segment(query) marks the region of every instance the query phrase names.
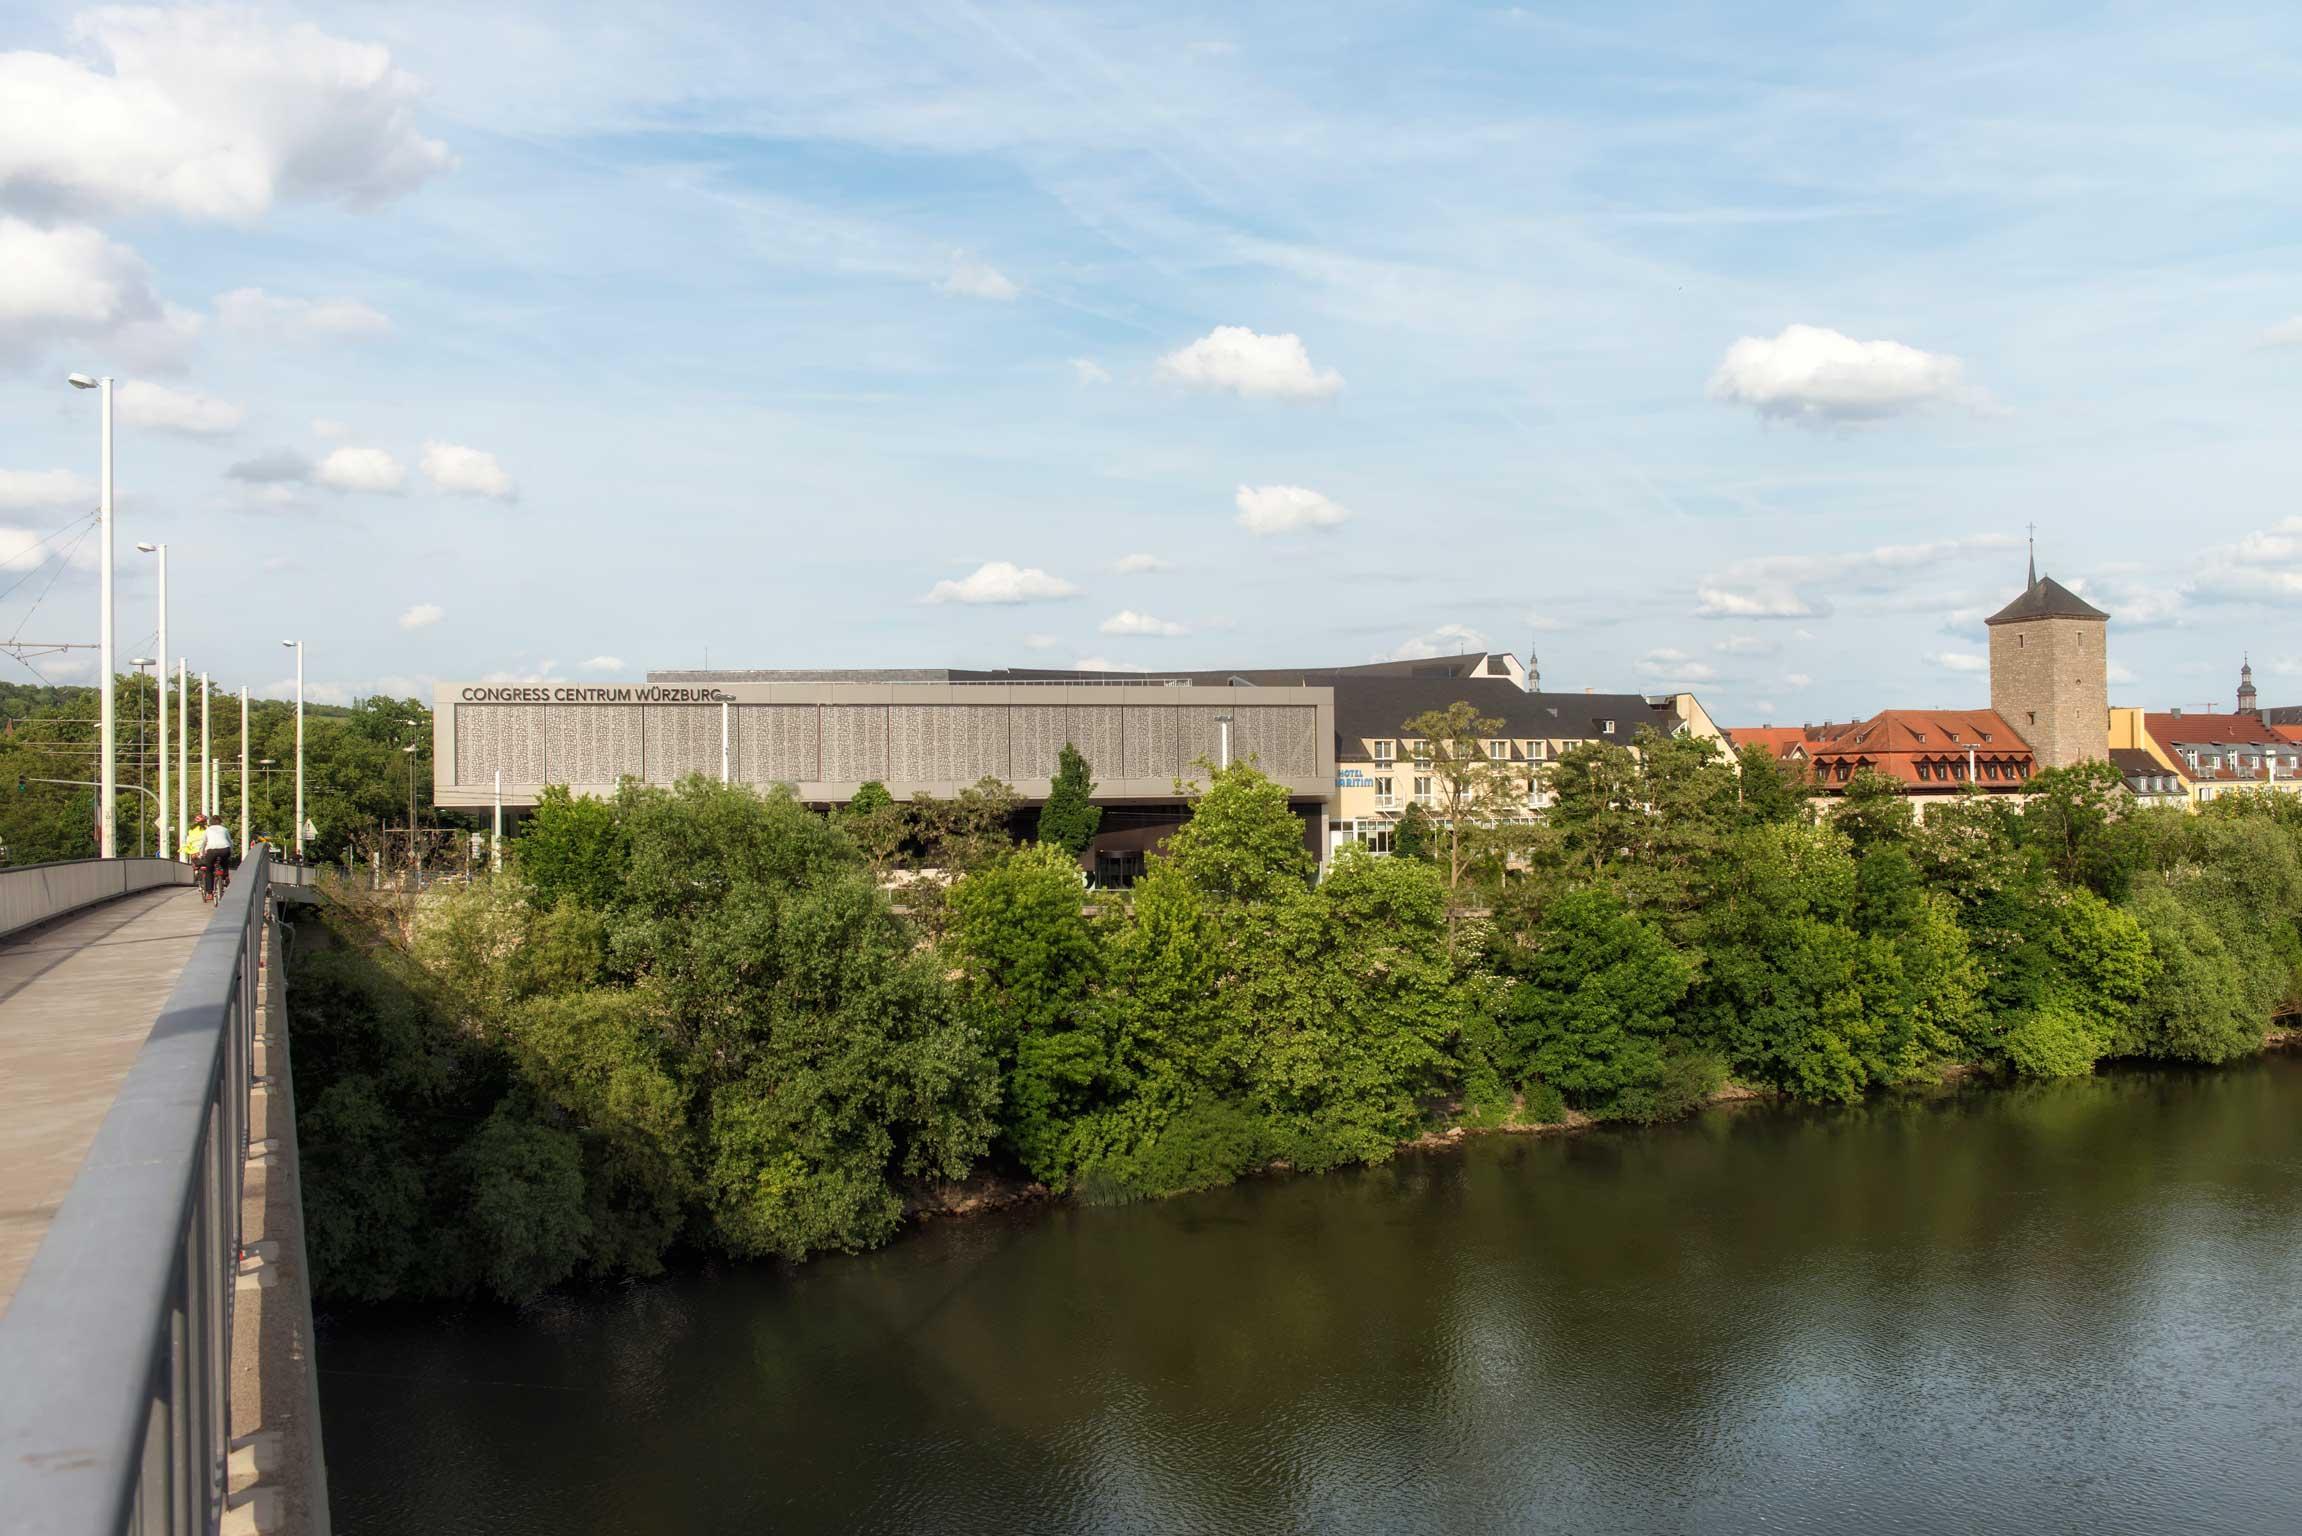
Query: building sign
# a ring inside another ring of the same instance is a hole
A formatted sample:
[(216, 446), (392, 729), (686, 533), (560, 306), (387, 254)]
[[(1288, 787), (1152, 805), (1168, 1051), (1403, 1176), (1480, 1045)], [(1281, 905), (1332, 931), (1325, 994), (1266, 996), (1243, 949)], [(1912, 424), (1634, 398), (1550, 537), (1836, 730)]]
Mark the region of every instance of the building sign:
[(647, 685), (492, 686), (463, 687), (459, 694), (461, 701), (478, 703), (677, 704), (732, 702), (736, 696), (720, 689)]
[(1371, 781), (1363, 771), (1355, 768), (1338, 769), (1336, 781), (1338, 788), (1367, 787)]

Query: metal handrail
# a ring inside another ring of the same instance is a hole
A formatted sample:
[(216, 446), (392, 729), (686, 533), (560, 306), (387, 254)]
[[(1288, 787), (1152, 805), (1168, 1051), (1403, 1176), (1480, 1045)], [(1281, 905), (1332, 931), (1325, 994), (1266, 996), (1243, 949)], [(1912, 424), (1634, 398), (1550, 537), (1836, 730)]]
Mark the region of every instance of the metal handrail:
[(111, 1536), (128, 1531), (214, 1534), (225, 1510), (230, 1426), (231, 1329), (240, 1255), (242, 1184), (247, 1148), (259, 958), (269, 883), (261, 854), (223, 894), (112, 1104), (64, 1200), (0, 1320), (0, 1509), (9, 1528), (55, 1536)]

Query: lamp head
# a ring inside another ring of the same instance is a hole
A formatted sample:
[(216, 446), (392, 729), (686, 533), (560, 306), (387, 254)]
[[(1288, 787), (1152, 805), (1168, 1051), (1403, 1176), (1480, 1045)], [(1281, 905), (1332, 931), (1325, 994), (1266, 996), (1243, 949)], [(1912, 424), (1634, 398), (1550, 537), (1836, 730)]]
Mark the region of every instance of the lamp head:
[(81, 373), (76, 372), (68, 375), (68, 382), (74, 387), (80, 389), (91, 389), (97, 387), (97, 381), (89, 376)]
[(297, 640), (282, 640), (282, 645), (287, 648), (294, 648), (299, 646), (301, 642)]
[(134, 546), (139, 552), (152, 553), (157, 551), (159, 546), (150, 542), (139, 542)]

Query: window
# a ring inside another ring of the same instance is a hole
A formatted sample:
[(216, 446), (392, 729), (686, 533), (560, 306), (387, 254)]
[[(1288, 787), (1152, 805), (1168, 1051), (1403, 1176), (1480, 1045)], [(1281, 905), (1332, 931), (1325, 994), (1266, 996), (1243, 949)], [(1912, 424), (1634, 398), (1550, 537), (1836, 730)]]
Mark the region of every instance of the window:
[(2027, 638), (2025, 633), (2017, 632), (2017, 642), (2018, 648), (2026, 648)]
[(2026, 720), (2028, 724), (2033, 725), (2037, 724), (2037, 716), (2035, 711), (2026, 711)]
[(1394, 778), (1387, 776), (1380, 776), (1373, 781), (1378, 808), (1390, 808), (1395, 805)]
[(1932, 779), (1932, 766), (1929, 762), (1922, 760), (1916, 764), (1916, 774), (1918, 779), (1923, 782)]
[(1361, 845), (1372, 853), (1380, 855), (1390, 855), (1393, 851), (1393, 830), (1389, 826), (1369, 827), (1361, 839)]
[(1492, 740), (1485, 743), (1485, 749), (1489, 758), (1500, 761), (1507, 761), (1511, 756), (1509, 740)]
[(1432, 798), (1432, 778), (1428, 776), (1416, 776), (1413, 781), (1415, 800), (1428, 804)]
[(1376, 763), (1383, 764), (1394, 761), (1396, 743), (1391, 740), (1375, 740), (1373, 744), (1373, 758)]
[(1616, 722), (1610, 719), (1601, 722), (1601, 733), (1610, 735), (1614, 733), (1616, 728)]
[(1419, 765), (1427, 766), (1431, 762), (1432, 754), (1431, 743), (1426, 739), (1415, 739), (1409, 743), (1411, 754), (1415, 762)]
[(1923, 744), (1926, 739), (1925, 734), (1922, 732), (1913, 731), (1914, 741), (1919, 744)]
[(1339, 836), (1346, 836), (1353, 833), (1355, 829), (1355, 823), (1350, 820), (1337, 820), (1331, 824), (1331, 831)]

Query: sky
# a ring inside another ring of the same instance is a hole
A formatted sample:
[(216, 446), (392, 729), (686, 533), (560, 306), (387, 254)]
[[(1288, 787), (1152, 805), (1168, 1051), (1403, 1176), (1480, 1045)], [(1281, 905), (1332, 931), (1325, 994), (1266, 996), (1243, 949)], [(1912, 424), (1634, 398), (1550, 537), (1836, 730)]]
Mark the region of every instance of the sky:
[[(1546, 688), (1695, 692), (1722, 723), (1842, 719), (1887, 707), (1986, 704), (1984, 616), (2019, 593), (2031, 524), (2041, 567), (2109, 611), (2114, 703), (2227, 708), (2248, 652), (2268, 704), (2302, 699), (2302, 8), (2273, 4), (1934, 7), (783, 4), (767, 7), (379, 3), (266, 8), (81, 8), (0, 0), (0, 639), (93, 640), (96, 405), (64, 373), (116, 376), (120, 655), (153, 647), (152, 540), (170, 544), (171, 647), (226, 686), (284, 694), (300, 636), (313, 699), (428, 692), (434, 680), (623, 678), (693, 666), (1278, 666), (1532, 647)], [(92, 657), (0, 658), (0, 677), (86, 680)]]

